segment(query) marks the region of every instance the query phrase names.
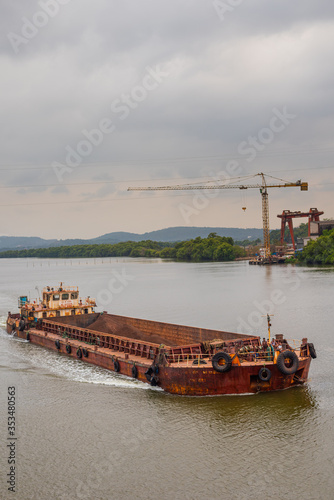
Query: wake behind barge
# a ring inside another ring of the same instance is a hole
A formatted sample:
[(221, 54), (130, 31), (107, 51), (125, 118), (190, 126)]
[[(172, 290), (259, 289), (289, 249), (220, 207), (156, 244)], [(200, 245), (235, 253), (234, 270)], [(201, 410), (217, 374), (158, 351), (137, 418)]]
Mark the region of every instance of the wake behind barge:
[[(94, 312), (95, 299), (79, 300), (78, 291), (60, 286), (57, 290), (48, 287), (43, 290), (43, 301), (28, 301), (27, 297), (19, 297), (20, 314), (8, 313), (7, 332), (18, 337), (77, 359), (159, 387), (169, 393), (194, 396), (253, 393), (280, 390), (303, 384), (307, 381), (311, 361), (316, 355), (314, 346), (305, 339), (290, 346), (281, 334), (276, 335), (277, 349), (270, 345), (264, 349), (258, 337), (223, 331), (205, 329), (171, 324), (103, 313)], [(74, 299), (68, 298), (72, 292)]]

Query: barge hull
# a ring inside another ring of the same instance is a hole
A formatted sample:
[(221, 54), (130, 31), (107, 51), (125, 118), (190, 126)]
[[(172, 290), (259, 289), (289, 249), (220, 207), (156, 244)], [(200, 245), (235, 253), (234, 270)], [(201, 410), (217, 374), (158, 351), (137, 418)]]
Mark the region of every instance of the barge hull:
[[(147, 375), (147, 371), (154, 362), (149, 353), (144, 357), (121, 351), (115, 351), (104, 345), (89, 345), (85, 342), (72, 338), (64, 338), (56, 333), (62, 322), (51, 322), (52, 328), (49, 321), (42, 322), (41, 329), (30, 328), (29, 331), (17, 332), (18, 337), (29, 340), (33, 344), (48, 348), (76, 359), (82, 362), (86, 362), (153, 385), (157, 385), (167, 392), (174, 394), (200, 396), (231, 394), (242, 394), (264, 392), (279, 390), (302, 384), (307, 381), (311, 358), (307, 357), (300, 358), (297, 373), (290, 375), (283, 375), (279, 370), (277, 365), (272, 362), (260, 363), (245, 363), (233, 364), (231, 370), (225, 373), (220, 373), (213, 369), (210, 361), (204, 361), (205, 365), (192, 366), (185, 362), (169, 364), (159, 364), (155, 379), (156, 383), (152, 384)], [(213, 331), (173, 325), (169, 325), (171, 332), (175, 326), (179, 329), (188, 328), (188, 340), (193, 340), (204, 337), (212, 336)], [(87, 334), (87, 326), (91, 325), (90, 321), (95, 318), (86, 318), (82, 317), (76, 321), (81, 324), (73, 326), (79, 338)], [(272, 376), (267, 382), (259, 379), (259, 371), (265, 365), (271, 372)], [(249, 339), (249, 336), (227, 333), (227, 338)], [(158, 323), (128, 318), (124, 319), (135, 321), (138, 328), (138, 321), (151, 326)], [(84, 349), (89, 353), (87, 357), (82, 356), (78, 359), (78, 351)], [(63, 322), (63, 329), (70, 329), (69, 322)], [(133, 366), (136, 366), (136, 377), (133, 376)], [(95, 331), (103, 339), (102, 335), (107, 333)], [(6, 331), (11, 332), (9, 323)], [(218, 335), (227, 332), (213, 332)], [(116, 316), (117, 320), (121, 320), (122, 316)], [(65, 347), (70, 345), (70, 353)], [(169, 329), (165, 328), (164, 337)], [(59, 350), (56, 345), (57, 340), (59, 344)], [(114, 315), (106, 315), (114, 318)]]

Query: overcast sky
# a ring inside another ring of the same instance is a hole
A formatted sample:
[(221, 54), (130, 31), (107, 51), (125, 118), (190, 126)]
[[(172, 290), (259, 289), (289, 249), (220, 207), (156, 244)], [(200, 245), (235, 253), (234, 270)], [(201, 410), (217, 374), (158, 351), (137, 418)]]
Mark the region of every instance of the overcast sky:
[[(173, 226), (261, 227), (261, 198), (258, 190), (127, 192), (128, 186), (152, 186), (201, 183), (213, 179), (235, 183), (233, 177), (246, 177), (262, 172), (289, 181), (309, 181), (309, 192), (302, 192), (297, 188), (269, 189), (271, 229), (279, 227), (278, 213), (285, 209), (307, 211), (311, 206), (323, 210), (326, 217), (334, 217), (333, 66), (334, 29), (334, 3), (329, 0), (228, 0), (224, 1), (172, 0), (47, 0), (33, 1), (13, 0), (0, 5), (1, 111), (1, 212), (0, 235), (40, 236), (46, 238), (92, 237), (114, 231), (143, 232)], [(256, 184), (259, 179), (250, 177), (243, 183)]]

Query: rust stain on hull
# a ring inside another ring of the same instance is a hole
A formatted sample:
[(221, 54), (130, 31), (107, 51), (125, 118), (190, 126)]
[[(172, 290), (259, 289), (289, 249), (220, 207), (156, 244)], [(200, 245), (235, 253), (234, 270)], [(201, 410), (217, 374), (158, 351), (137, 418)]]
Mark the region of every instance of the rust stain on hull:
[[(298, 369), (292, 374), (283, 374), (275, 360), (250, 361), (247, 357), (233, 359), (230, 370), (222, 373), (213, 368), (211, 361), (213, 352), (222, 349), (230, 353), (236, 344), (255, 345), (259, 341), (258, 337), (181, 326), (104, 314), (103, 325), (122, 323), (124, 327), (122, 333), (129, 331), (133, 334), (134, 329), (141, 331), (141, 339), (117, 335), (117, 331), (108, 334), (106, 325), (104, 331), (94, 330), (94, 324), (103, 316), (95, 313), (79, 318), (66, 318), (62, 321), (45, 320), (36, 328), (31, 328), (27, 331), (16, 332), (20, 338), (28, 338), (31, 343), (48, 348), (74, 358), (144, 382), (159, 386), (167, 392), (174, 394), (196, 396), (231, 394), (244, 394), (280, 390), (302, 384), (307, 381), (311, 358), (306, 344), (298, 353)], [(159, 345), (148, 341), (152, 332), (165, 340), (170, 345)], [(272, 372), (269, 380), (262, 380), (259, 373), (264, 366)], [(189, 345), (179, 345), (183, 328)], [(12, 333), (10, 316), (7, 322), (7, 332)], [(209, 342), (209, 355), (203, 342)], [(212, 339), (221, 339), (220, 343)], [(193, 364), (198, 359), (198, 365)]]

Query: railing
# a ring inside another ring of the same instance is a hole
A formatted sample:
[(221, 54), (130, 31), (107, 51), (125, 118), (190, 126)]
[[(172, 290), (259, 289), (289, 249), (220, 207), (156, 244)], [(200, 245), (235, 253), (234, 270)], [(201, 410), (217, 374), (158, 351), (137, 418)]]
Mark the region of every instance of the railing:
[(247, 362), (263, 363), (266, 362), (275, 362), (280, 352), (287, 349), (295, 351), (300, 351), (301, 345), (301, 341), (297, 340), (289, 340), (281, 344), (279, 348), (271, 345), (264, 350), (261, 345), (259, 339), (253, 339), (244, 341), (236, 340), (220, 342), (217, 341), (210, 343), (210, 349), (203, 349), (203, 344), (196, 344), (188, 346), (183, 346), (173, 347), (165, 350), (166, 359), (171, 364), (178, 364), (186, 362), (187, 366), (190, 364), (205, 364), (209, 361), (210, 362), (215, 354), (220, 351), (224, 351), (230, 355), (232, 359), (237, 358), (240, 363)]
[[(73, 327), (65, 324), (43, 319), (41, 327), (44, 331), (68, 338), (81, 341), (91, 345), (97, 346), (147, 359), (155, 360), (158, 355), (163, 355), (168, 364), (178, 364), (186, 362), (186, 366), (193, 365), (204, 365), (211, 361), (214, 355), (219, 351), (223, 351), (229, 354), (233, 360), (237, 357), (239, 363), (248, 362), (262, 363), (275, 361), (279, 354), (280, 350), (271, 346), (266, 349), (262, 348), (259, 339), (234, 340), (209, 343), (205, 346), (201, 343), (183, 346), (172, 347), (128, 338), (79, 327)], [(300, 340), (290, 340), (283, 345), (281, 350), (289, 349), (294, 350), (299, 350), (301, 345)]]
[(44, 331), (58, 335), (63, 337), (81, 341), (91, 345), (102, 347), (115, 351), (122, 352), (148, 359), (154, 360), (157, 355), (161, 352), (161, 347), (158, 345), (153, 343), (145, 342), (105, 333), (99, 332), (84, 328), (72, 327), (62, 323), (57, 323), (52, 321), (43, 320), (42, 327)]
[(199, 357), (203, 357), (204, 354), (200, 343), (196, 344), (184, 346), (180, 346), (171, 348), (165, 348), (164, 353), (168, 362), (171, 363), (180, 363), (180, 361), (190, 360), (194, 360)]
[(43, 290), (44, 293), (56, 292), (61, 291), (62, 293), (66, 293), (67, 291), (74, 292), (79, 292), (79, 287), (77, 286), (58, 286), (56, 287), (44, 287)]
[[(207, 354), (199, 353), (197, 354), (193, 352), (191, 353), (183, 353), (175, 354), (167, 353), (166, 360), (171, 364), (173, 363), (178, 365), (185, 362), (187, 366), (191, 365), (204, 365), (208, 363), (206, 362), (211, 362), (214, 355), (213, 353)], [(228, 352), (225, 348), (223, 351), (228, 353), (231, 357), (233, 361), (236, 357), (240, 363), (247, 362), (263, 363), (264, 362), (273, 362), (277, 351), (252, 351), (242, 352), (238, 351), (233, 353), (234, 352)]]
[(293, 339), (287, 339), (287, 343), (290, 349), (293, 350), (300, 350), (302, 343), (302, 341), (301, 340)]
[(84, 304), (85, 305), (89, 305), (95, 307), (96, 307), (96, 300), (94, 299), (90, 299), (86, 298)]

